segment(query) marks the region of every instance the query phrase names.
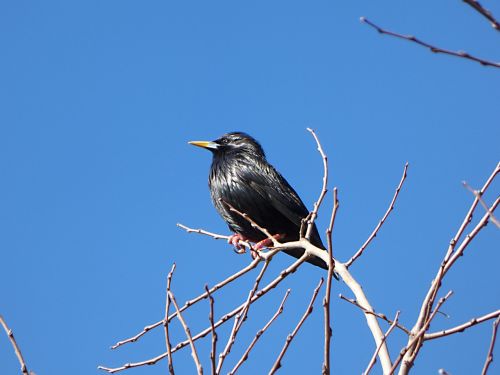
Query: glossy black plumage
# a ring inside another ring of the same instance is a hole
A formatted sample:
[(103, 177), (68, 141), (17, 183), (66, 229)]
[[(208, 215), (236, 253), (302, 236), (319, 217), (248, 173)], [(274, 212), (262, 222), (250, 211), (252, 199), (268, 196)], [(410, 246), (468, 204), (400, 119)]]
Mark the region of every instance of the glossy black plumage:
[[(232, 231), (253, 242), (258, 242), (267, 238), (263, 233), (251, 226), (249, 222), (236, 213), (230, 211), (228, 207), (222, 202), (227, 202), (236, 209), (246, 214), (262, 227), (266, 228), (271, 234), (282, 234), (281, 242), (298, 240), (301, 220), (310, 213), (295, 191), (277, 170), (267, 162), (264, 151), (259, 143), (246, 133), (239, 132), (227, 133), (213, 142), (190, 142), (191, 144), (208, 149), (213, 153), (213, 158), (209, 178), (209, 187), (213, 203)], [(318, 247), (325, 249), (315, 225), (311, 233), (311, 242)], [(303, 253), (302, 248), (284, 250), (287, 254), (299, 258)], [(313, 258), (308, 261), (317, 266), (327, 269), (327, 265), (319, 258)]]

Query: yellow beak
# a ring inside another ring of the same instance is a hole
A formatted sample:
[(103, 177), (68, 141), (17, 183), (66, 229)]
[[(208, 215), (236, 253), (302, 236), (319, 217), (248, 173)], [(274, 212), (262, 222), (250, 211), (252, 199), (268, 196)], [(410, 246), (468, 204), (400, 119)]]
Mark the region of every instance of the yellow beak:
[(190, 141), (189, 144), (199, 147), (207, 149), (214, 149), (214, 150), (218, 148), (218, 144), (214, 142), (208, 141)]

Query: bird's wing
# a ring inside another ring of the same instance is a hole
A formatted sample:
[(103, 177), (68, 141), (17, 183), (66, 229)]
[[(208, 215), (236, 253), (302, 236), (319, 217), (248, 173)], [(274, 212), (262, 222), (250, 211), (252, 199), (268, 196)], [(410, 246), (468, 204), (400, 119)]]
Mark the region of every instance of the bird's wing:
[(273, 167), (269, 165), (265, 173), (252, 173), (251, 170), (246, 173), (244, 177), (252, 189), (258, 193), (265, 200), (271, 204), (275, 209), (296, 226), (300, 227), (301, 220), (307, 216), (309, 212), (295, 191), (283, 177)]

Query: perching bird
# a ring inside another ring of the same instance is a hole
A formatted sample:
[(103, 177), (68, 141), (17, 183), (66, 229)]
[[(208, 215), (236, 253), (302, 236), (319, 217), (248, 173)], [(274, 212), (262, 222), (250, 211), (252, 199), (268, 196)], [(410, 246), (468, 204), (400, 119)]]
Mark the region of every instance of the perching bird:
[[(266, 229), (282, 243), (298, 240), (302, 220), (308, 215), (309, 211), (295, 191), (278, 171), (267, 162), (264, 151), (261, 146), (254, 138), (243, 132), (233, 132), (224, 135), (215, 141), (193, 141), (189, 144), (211, 150), (213, 157), (209, 178), (209, 187), (213, 203), (217, 210), (235, 234), (232, 243), (236, 245), (239, 239), (257, 243), (267, 238), (259, 229), (255, 228), (244, 218), (235, 212), (231, 211), (227, 203), (239, 211), (246, 214), (260, 226)], [(310, 240), (313, 245), (325, 249), (315, 224), (311, 232)], [(292, 248), (283, 251), (294, 257), (298, 258), (305, 252), (300, 248)], [(313, 257), (308, 262), (327, 270), (327, 265), (321, 258)]]

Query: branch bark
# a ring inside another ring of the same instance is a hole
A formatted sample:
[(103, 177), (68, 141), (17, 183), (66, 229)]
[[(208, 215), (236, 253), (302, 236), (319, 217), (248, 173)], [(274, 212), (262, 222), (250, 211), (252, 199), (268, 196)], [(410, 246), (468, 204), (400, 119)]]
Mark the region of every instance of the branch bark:
[(3, 327), (14, 349), (17, 358), (21, 367), (21, 371), (23, 375), (30, 375), (30, 373), (28, 369), (25, 361), (19, 346), (14, 336), (12, 329), (9, 328), (6, 322), (3, 317), (3, 316), (0, 315), (0, 323)]

